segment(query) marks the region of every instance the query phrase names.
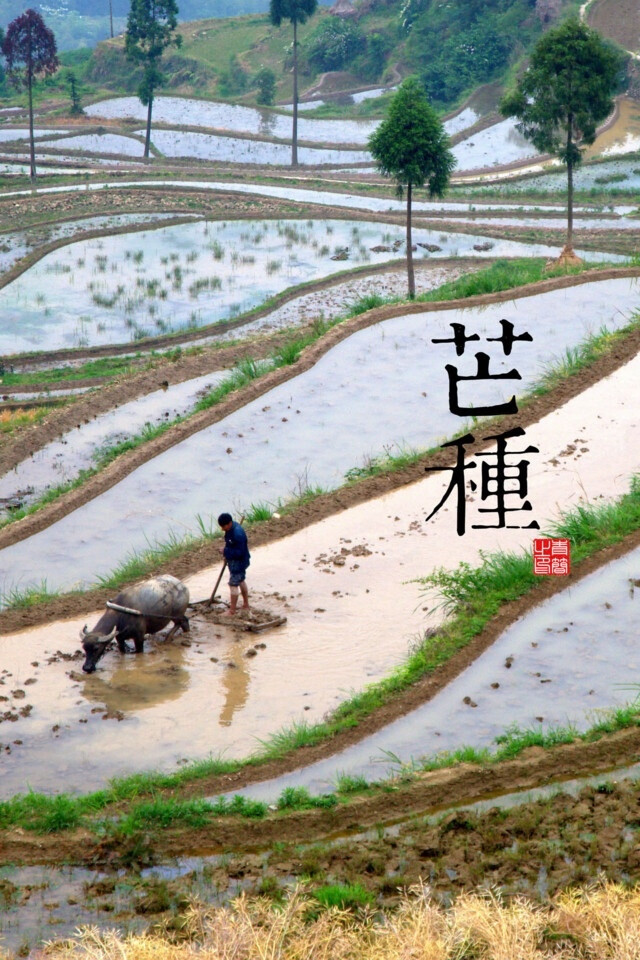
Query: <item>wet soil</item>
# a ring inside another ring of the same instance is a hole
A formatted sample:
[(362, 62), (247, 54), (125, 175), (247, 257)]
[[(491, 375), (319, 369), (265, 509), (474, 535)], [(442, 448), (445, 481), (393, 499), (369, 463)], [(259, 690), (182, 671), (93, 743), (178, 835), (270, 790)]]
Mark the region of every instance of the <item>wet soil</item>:
[[(527, 285), (517, 290), (442, 303), (421, 303), (389, 305), (366, 312), (335, 327), (318, 341), (305, 349), (296, 363), (273, 371), (236, 392), (214, 407), (196, 414), (155, 439), (120, 457), (85, 483), (37, 512), (4, 528), (0, 533), (0, 549), (26, 539), (111, 488), (140, 465), (261, 396), (266, 392), (309, 369), (335, 345), (355, 332), (391, 317), (500, 302), (593, 281), (639, 275), (638, 268), (611, 268), (606, 270), (588, 271), (578, 276), (561, 277)], [(507, 422), (504, 429), (531, 424), (622, 365), (638, 351), (640, 333), (636, 332), (605, 357), (550, 393), (533, 401)], [(422, 475), (425, 466), (447, 466), (451, 460), (450, 450), (443, 450), (417, 464), (406, 478), (404, 472), (366, 482), (321, 498), (305, 508), (311, 512), (304, 524), (323, 518), (327, 509), (333, 514), (338, 504), (341, 508), (379, 495)], [(479, 438), (491, 436), (494, 425), (476, 433)], [(0, 616), (0, 631), (4, 630), (6, 613)], [(76, 607), (58, 615), (67, 616), (82, 608)], [(199, 567), (194, 565), (176, 575), (191, 572)], [(480, 439), (475, 449), (480, 449), (488, 443)], [(156, 373), (152, 388), (158, 389), (158, 378)], [(278, 529), (286, 534), (282, 524)]]
[[(564, 792), (506, 810), (496, 806), (483, 813), (470, 810), (451, 811), (437, 818), (415, 817), (376, 837), (374, 831), (356, 838), (301, 846), (282, 840), (265, 853), (235, 852), (224, 863), (209, 865), (209, 879), (219, 898), (236, 895), (238, 879), (247, 892), (276, 894), (295, 881), (308, 880), (314, 883), (361, 883), (381, 902), (392, 903), (402, 890), (423, 880), (429, 884), (435, 898), (445, 903), (458, 893), (483, 888), (498, 889), (504, 897), (520, 894), (541, 901), (561, 889), (601, 877), (623, 884), (637, 875), (640, 859), (638, 844), (638, 818), (640, 787), (636, 782), (610, 780), (583, 789), (577, 797)], [(185, 892), (186, 876), (174, 882), (174, 890)]]
[[(226, 817), (208, 823), (206, 827), (189, 830), (170, 828), (129, 837), (99, 837), (85, 829), (57, 835), (34, 835), (18, 827), (0, 834), (0, 855), (4, 861), (19, 864), (39, 863), (43, 864), (70, 863), (118, 867), (127, 863), (160, 863), (172, 857), (211, 855), (236, 850), (264, 850), (274, 843), (282, 853), (282, 845), (304, 843), (360, 832), (373, 825), (406, 821), (412, 815), (437, 812), (462, 804), (527, 790), (547, 783), (612, 771), (636, 758), (640, 747), (640, 730), (632, 728), (587, 744), (564, 745), (550, 749), (531, 748), (519, 758), (490, 766), (461, 765), (455, 768), (423, 774), (411, 782), (390, 782), (385, 788), (354, 798), (351, 802), (328, 808), (269, 815), (258, 822)], [(632, 815), (627, 819), (624, 803), (617, 804), (621, 820), (616, 830), (605, 833), (602, 849), (611, 851), (624, 827), (638, 827), (637, 798), (631, 804)], [(471, 848), (493, 856), (503, 846), (506, 866), (512, 841), (507, 830), (498, 844), (489, 836), (481, 841), (477, 835)], [(457, 848), (456, 839), (447, 837), (439, 854), (441, 841), (423, 859), (433, 861), (434, 869), (447, 851)], [(462, 882), (481, 882), (473, 872), (474, 857), (469, 857), (466, 868), (459, 867)], [(525, 838), (540, 841), (540, 850), (544, 849), (544, 836), (535, 823)], [(468, 840), (472, 829), (485, 834), (480, 817), (477, 828), (461, 827), (459, 836)], [(548, 836), (553, 836), (553, 820), (549, 821)], [(335, 862), (350, 859), (339, 854)], [(458, 830), (450, 826), (443, 834)], [(571, 811), (571, 801), (567, 801), (566, 810)], [(435, 844), (438, 833), (430, 837)], [(414, 829), (406, 829), (409, 838)]]

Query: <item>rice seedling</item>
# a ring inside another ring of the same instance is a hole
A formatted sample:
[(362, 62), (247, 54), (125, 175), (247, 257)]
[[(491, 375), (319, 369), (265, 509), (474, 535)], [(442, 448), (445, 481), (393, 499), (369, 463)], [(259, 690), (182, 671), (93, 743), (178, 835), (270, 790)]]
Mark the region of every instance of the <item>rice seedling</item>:
[(273, 513), (272, 507), (266, 503), (258, 503), (256, 504), (251, 504), (249, 508), (245, 511), (245, 520), (249, 523), (254, 523), (269, 520)]
[(282, 262), (279, 260), (268, 260), (266, 266), (266, 271), (268, 276), (278, 273), (282, 267)]
[(49, 591), (46, 580), (42, 580), (39, 584), (32, 584), (26, 587), (22, 588), (18, 586), (10, 586), (0, 589), (0, 605), (14, 609), (26, 609), (52, 600), (59, 596), (59, 591)]

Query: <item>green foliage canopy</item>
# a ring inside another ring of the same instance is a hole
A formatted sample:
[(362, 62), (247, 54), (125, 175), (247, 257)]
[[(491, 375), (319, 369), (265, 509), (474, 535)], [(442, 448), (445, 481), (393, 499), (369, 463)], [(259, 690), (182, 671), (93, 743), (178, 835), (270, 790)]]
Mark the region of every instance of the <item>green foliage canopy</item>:
[(176, 34), (178, 10), (176, 0), (132, 0), (125, 35), (125, 52), (130, 59), (143, 62), (145, 73), (138, 92), (141, 102), (146, 105), (152, 101), (154, 89), (163, 79), (158, 65), (165, 49), (171, 45), (180, 46), (182, 38)]
[(381, 173), (395, 180), (401, 196), (404, 187), (427, 187), (430, 196), (442, 196), (448, 184), (455, 160), (449, 148), (449, 139), (435, 110), (431, 107), (421, 84), (414, 76), (404, 81), (391, 101), (386, 119), (380, 124), (369, 139), (369, 148)]
[(304, 24), (308, 18), (314, 14), (318, 4), (317, 0), (270, 0), (270, 5), (269, 10), (271, 22), (277, 27), (281, 26), (282, 21), (286, 19), (295, 24)]
[(355, 57), (364, 52), (366, 45), (366, 37), (360, 28), (354, 22), (335, 16), (329, 16), (324, 19), (308, 38), (305, 45), (308, 59), (312, 66), (322, 71), (340, 70), (347, 66)]
[(598, 33), (576, 19), (572, 18), (544, 35), (538, 42), (532, 54), (529, 67), (519, 80), (516, 88), (503, 98), (500, 108), (504, 116), (518, 117), (517, 127), (541, 152), (555, 154), (566, 163), (574, 165), (581, 161), (582, 153), (579, 143), (590, 144), (595, 141), (597, 125), (607, 117), (613, 108), (613, 96), (622, 60), (613, 47), (605, 42)]

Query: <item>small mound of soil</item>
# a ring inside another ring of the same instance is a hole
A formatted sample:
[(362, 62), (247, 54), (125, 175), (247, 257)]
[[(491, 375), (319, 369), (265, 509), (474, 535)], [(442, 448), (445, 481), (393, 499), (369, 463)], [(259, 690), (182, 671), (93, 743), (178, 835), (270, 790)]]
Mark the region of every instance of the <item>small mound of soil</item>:
[(282, 619), (281, 614), (277, 611), (256, 607), (252, 607), (248, 610), (239, 609), (234, 616), (227, 616), (228, 609), (227, 605), (219, 604), (209, 607), (204, 604), (197, 606), (198, 616), (206, 621), (217, 625), (224, 626), (240, 631), (247, 631), (253, 626), (259, 627), (272, 621)]

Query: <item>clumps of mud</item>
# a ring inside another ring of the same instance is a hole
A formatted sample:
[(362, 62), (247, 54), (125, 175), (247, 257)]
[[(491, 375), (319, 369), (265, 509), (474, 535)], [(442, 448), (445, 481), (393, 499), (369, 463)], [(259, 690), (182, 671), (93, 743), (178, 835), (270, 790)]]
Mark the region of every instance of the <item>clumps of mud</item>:
[[(324, 553), (319, 554), (315, 559), (314, 566), (320, 568), (342, 567), (346, 565), (348, 557), (364, 557), (372, 555), (373, 551), (365, 544), (361, 544), (350, 548), (344, 546), (340, 548), (339, 552), (330, 554)], [(357, 569), (358, 564), (354, 564), (352, 569)]]
[(210, 607), (203, 604), (197, 606), (197, 619), (217, 626), (230, 628), (236, 632), (253, 632), (258, 633), (283, 624), (286, 620), (280, 613), (264, 608), (252, 607), (248, 610), (239, 608), (233, 616), (228, 615), (228, 607), (223, 604), (216, 604)]

